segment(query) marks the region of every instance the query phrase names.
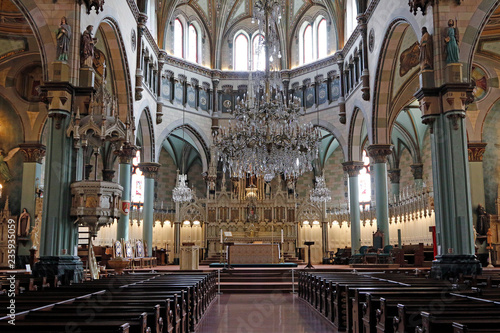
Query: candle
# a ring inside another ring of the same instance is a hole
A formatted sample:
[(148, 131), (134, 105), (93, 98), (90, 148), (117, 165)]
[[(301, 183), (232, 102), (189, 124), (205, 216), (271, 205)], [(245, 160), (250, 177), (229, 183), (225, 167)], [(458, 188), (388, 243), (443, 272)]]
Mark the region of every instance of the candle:
[(223, 232), (221, 228), (220, 230), (220, 242), (222, 245), (223, 241)]
[(281, 243), (284, 243), (284, 240), (283, 229), (281, 229)]

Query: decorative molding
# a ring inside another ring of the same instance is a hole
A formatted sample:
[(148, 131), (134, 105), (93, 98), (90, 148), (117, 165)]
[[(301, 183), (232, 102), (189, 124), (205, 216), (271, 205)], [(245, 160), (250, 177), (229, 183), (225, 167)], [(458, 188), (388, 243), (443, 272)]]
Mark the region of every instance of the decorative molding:
[(453, 127), (454, 130), (458, 130), (460, 127), (460, 122), (459, 124), (460, 119), (465, 119), (465, 112), (454, 112), (446, 115), (447, 118), (451, 120)]
[(119, 157), (120, 161), (120, 164), (130, 164), (132, 163), (132, 159), (136, 156), (136, 152), (138, 149), (137, 147), (129, 143), (124, 143), (121, 149), (122, 150), (115, 151), (115, 154)]
[(361, 161), (350, 161), (348, 162), (342, 163), (343, 169), (344, 172), (348, 173), (349, 177), (355, 177), (359, 175), (359, 171), (363, 169), (364, 167), (364, 163)]
[(63, 121), (68, 115), (68, 113), (64, 112), (58, 112), (50, 111), (48, 115), (49, 118), (53, 118), (53, 120), (55, 124), (55, 129), (59, 130), (61, 127)]
[(422, 119), (422, 123), (429, 126), (430, 134), (433, 134), (434, 132), (434, 128), (435, 116), (423, 116)]
[[(409, 0), (408, 5), (409, 3), (410, 8), (410, 12), (413, 12), (414, 15), (416, 15), (419, 8), (422, 12), (422, 15), (426, 15), (427, 7), (429, 5), (430, 5), (434, 6), (435, 2), (434, 0)], [(458, 0), (454, 0), (456, 1)]]
[(415, 180), (419, 180), (423, 179), (423, 164), (412, 164), (414, 165), (410, 165), (412, 174)]
[(157, 179), (156, 178), (158, 171), (161, 166), (161, 164), (152, 162), (146, 162), (142, 163), (139, 163), (139, 167), (140, 169), (144, 174), (145, 178), (153, 179)]
[(24, 162), (27, 163), (33, 163), (35, 162), (41, 164), (46, 152), (46, 146), (40, 143), (23, 143), (19, 145), (20, 150), (23, 152), (24, 156)]
[(96, 14), (99, 14), (100, 11), (103, 11), (103, 6), (105, 2), (104, 0), (79, 0), (79, 3), (80, 5), (85, 4), (87, 14), (91, 14), (90, 13), (93, 7), (94, 8), (96, 12)]
[(483, 161), (483, 157), (487, 143), (481, 142), (471, 142), (469, 143), (468, 144), (468, 158), (469, 162), (481, 162)]
[(395, 184), (399, 184), (400, 183), (401, 171), (400, 169), (391, 169), (393, 170), (388, 170), (388, 175), (390, 179), (391, 183)]
[(375, 164), (384, 163), (386, 163), (386, 159), (388, 155), (392, 154), (393, 145), (391, 144), (372, 144), (367, 147), (367, 152), (369, 156), (373, 159)]

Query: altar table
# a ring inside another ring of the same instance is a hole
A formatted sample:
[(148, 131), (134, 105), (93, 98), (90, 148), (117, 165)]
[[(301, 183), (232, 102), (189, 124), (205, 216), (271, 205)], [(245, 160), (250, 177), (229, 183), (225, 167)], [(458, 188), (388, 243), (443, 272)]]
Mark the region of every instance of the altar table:
[(279, 262), (279, 248), (278, 244), (235, 244), (229, 247), (230, 251), (231, 264), (270, 264)]

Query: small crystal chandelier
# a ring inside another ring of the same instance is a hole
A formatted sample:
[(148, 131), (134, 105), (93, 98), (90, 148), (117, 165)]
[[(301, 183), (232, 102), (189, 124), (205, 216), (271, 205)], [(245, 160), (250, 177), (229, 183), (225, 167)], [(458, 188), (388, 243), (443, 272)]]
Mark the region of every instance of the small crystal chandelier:
[(310, 201), (314, 203), (321, 203), (326, 202), (324, 203), (331, 201), (331, 192), (326, 186), (325, 180), (323, 176), (319, 176), (317, 177), (316, 178), (316, 184), (315, 188), (310, 191)]
[(172, 193), (173, 195), (173, 201), (179, 203), (190, 202), (192, 198), (192, 190), (186, 185), (187, 179), (187, 175), (183, 174), (178, 174), (178, 182)]
[[(271, 64), (281, 57), (278, 34), (276, 28), (279, 24), (283, 10), (279, 0), (257, 0), (254, 7), (254, 17), (259, 21), (259, 28), (265, 38), (263, 43), (266, 65), (264, 75), (256, 74), (256, 80), (252, 83), (253, 73), (249, 74), (248, 94), (242, 99), (238, 98), (233, 114), (234, 120), (229, 122), (229, 126), (214, 132), (214, 145), (218, 154), (218, 159), (222, 162), (224, 174), (227, 170), (241, 179), (248, 174), (264, 178), (266, 182), (270, 182), (276, 174), (282, 174), (286, 177), (297, 177), (308, 171), (312, 171), (312, 161), (318, 157), (321, 132), (310, 123), (303, 123), (302, 118), (304, 114), (298, 98), (290, 96), (289, 101), (282, 90), (282, 82), (278, 70), (279, 66)], [(262, 88), (264, 94), (259, 94)], [(263, 84), (259, 81), (263, 77)]]

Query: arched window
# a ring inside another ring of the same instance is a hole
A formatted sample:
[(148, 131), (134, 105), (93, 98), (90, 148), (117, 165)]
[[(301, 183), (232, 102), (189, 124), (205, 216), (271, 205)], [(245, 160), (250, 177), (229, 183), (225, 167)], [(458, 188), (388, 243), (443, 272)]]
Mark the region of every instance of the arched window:
[(233, 48), (234, 58), (234, 70), (239, 71), (247, 71), (249, 63), (249, 57), (248, 53), (249, 49), (249, 41), (246, 35), (241, 32), (235, 39)]
[(188, 34), (188, 56), (187, 60), (197, 63), (198, 63), (198, 33), (196, 27), (192, 24), (189, 25)]
[(371, 200), (371, 187), (370, 164), (370, 160), (365, 151), (363, 151), (363, 156), (364, 168), (360, 170), (358, 181), (359, 181), (359, 198), (360, 204), (365, 206), (370, 204)]
[(319, 59), (323, 58), (327, 56), (327, 28), (326, 19), (322, 18), (319, 22), (317, 28), (317, 58)]
[(306, 64), (312, 61), (313, 61), (313, 51), (314, 53), (313, 44), (313, 31), (311, 26), (310, 24), (305, 27), (303, 34), (303, 64)]
[(357, 25), (357, 16), (358, 12), (357, 7), (356, 0), (348, 0), (346, 6), (346, 10), (345, 31), (345, 37), (346, 41), (348, 40), (353, 32)]
[(183, 46), (184, 42), (184, 32), (182, 23), (179, 18), (175, 19), (174, 28), (174, 55), (178, 57), (184, 57), (184, 50)]
[(264, 71), (265, 69), (266, 56), (265, 51), (263, 44), (264, 42), (264, 37), (260, 34), (258, 34), (254, 36), (252, 46), (252, 70), (257, 71)]

